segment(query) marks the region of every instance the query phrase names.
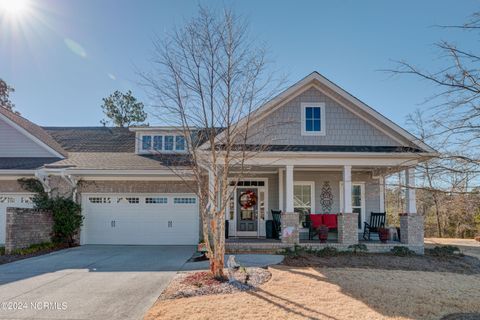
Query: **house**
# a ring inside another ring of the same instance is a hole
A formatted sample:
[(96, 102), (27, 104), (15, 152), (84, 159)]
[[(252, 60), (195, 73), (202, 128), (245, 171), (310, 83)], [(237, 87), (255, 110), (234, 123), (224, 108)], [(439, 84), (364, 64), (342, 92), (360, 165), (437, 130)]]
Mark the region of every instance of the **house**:
[[(313, 72), (255, 111), (247, 144), (253, 147), (261, 145), (268, 146), (254, 157), (247, 159), (248, 173), (238, 184), (231, 186), (233, 194), (226, 217), (229, 222), (229, 235), (238, 239), (243, 237), (263, 239), (266, 235), (266, 221), (272, 219), (271, 210), (284, 211), (283, 222), (287, 230), (294, 230), (294, 237), (289, 240), (286, 234), (281, 243), (290, 244), (302, 240), (302, 226), (308, 213), (338, 213), (338, 236), (336, 243), (344, 246), (357, 243), (371, 212), (385, 212), (384, 177), (387, 173), (403, 170), (407, 172), (406, 213), (402, 219), (402, 243), (419, 251), (423, 251), (423, 219), (416, 214), (415, 189), (407, 187), (414, 185), (414, 171), (417, 164), (436, 154), (434, 150), (388, 119), (318, 73)], [(188, 156), (184, 138), (178, 128), (168, 127), (109, 128), (103, 127), (41, 127), (10, 111), (0, 107), (0, 243), (5, 242), (5, 207), (32, 207), (31, 195), (23, 190), (16, 180), (22, 177), (36, 177), (41, 180), (47, 190), (73, 194), (81, 203), (85, 221), (80, 236), (80, 244), (190, 245), (198, 243), (200, 236), (198, 200), (192, 188), (194, 179), (187, 174), (181, 178), (171, 170), (172, 164), (188, 173)], [(257, 200), (255, 205), (243, 211), (237, 199), (246, 192), (253, 193)], [(162, 156), (157, 156), (151, 149), (157, 150)], [(296, 229), (288, 229), (289, 223)]]

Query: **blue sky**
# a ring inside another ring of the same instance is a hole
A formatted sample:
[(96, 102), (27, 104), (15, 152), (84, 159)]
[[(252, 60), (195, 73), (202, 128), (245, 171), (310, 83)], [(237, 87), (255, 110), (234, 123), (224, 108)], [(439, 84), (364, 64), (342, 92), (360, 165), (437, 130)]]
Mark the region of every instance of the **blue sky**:
[[(479, 49), (475, 34), (433, 27), (440, 24), (461, 24), (474, 12), (479, 9), (478, 1), (306, 1), (284, 1), (224, 0), (199, 2), (215, 6), (229, 5), (250, 20), (250, 27), (258, 39), (267, 42), (275, 69), (288, 75), (289, 82), (293, 83), (315, 70), (319, 72), (397, 123), (403, 125), (407, 114), (418, 108), (427, 108), (421, 103), (435, 91), (434, 87), (413, 77), (393, 76), (379, 70), (395, 67), (394, 60), (405, 60), (425, 68), (435, 68), (443, 64), (433, 43), (445, 39)], [(135, 70), (148, 70), (152, 53), (152, 37), (156, 34), (160, 36), (196, 13), (198, 2), (183, 0), (162, 1), (143, 0), (30, 0), (30, 10), (15, 21), (0, 15), (0, 76), (17, 89), (12, 98), (18, 110), (27, 118), (41, 125), (60, 126), (97, 126), (103, 117), (100, 106), (103, 98), (114, 91), (131, 89), (138, 98), (148, 104), (148, 100)]]

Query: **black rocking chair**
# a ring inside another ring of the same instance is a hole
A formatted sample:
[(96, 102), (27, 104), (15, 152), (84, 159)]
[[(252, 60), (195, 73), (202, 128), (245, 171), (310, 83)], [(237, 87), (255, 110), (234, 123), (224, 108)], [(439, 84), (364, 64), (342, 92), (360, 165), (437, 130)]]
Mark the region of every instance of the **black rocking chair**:
[(274, 236), (273, 234), (274, 239), (279, 239), (280, 234), (281, 230), (281, 212), (283, 211), (277, 210), (273, 210), (273, 209), (271, 210), (274, 228)]
[(380, 228), (385, 228), (386, 214), (385, 212), (371, 212), (370, 219), (370, 223), (364, 222), (364, 228), (363, 239), (366, 240), (370, 240), (371, 233), (376, 233), (378, 234)]

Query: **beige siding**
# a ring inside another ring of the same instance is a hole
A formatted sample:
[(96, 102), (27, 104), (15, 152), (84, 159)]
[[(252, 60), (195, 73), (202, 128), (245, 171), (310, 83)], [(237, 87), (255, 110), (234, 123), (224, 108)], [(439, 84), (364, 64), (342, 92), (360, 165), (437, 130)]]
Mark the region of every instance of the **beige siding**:
[(0, 157), (51, 157), (54, 155), (9, 124), (4, 121), (5, 120), (0, 119)]
[[(273, 112), (259, 122), (252, 125), (250, 129), (251, 133), (248, 143), (255, 144), (296, 145), (337, 145), (378, 146), (398, 146), (398, 143), (366, 121), (351, 112), (315, 88), (311, 88), (299, 95), (283, 106)], [(326, 136), (301, 136), (301, 103), (305, 102), (321, 102), (325, 103), (325, 120)]]

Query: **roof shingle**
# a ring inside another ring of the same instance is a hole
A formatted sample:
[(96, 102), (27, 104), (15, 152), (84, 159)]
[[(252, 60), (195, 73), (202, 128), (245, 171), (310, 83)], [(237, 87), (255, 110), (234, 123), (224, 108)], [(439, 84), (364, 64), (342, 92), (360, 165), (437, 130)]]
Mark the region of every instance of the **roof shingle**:
[(135, 152), (135, 133), (130, 131), (128, 128), (112, 127), (43, 127), (63, 148), (69, 152)]

